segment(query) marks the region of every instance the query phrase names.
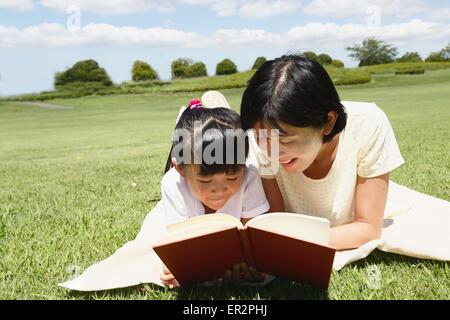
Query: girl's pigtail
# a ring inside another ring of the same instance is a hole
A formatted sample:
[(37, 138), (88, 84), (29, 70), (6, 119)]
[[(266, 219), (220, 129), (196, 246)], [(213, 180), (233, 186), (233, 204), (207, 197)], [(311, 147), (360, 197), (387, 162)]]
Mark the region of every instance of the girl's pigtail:
[[(178, 125), (178, 123), (183, 116), (185, 114), (193, 110), (202, 109), (203, 107), (200, 100), (196, 99), (192, 99), (189, 103), (188, 107), (182, 112), (179, 114), (175, 128), (175, 130), (177, 129)], [(171, 157), (174, 145), (172, 144), (171, 149), (167, 159), (164, 174), (168, 172), (173, 166)]]
[(168, 172), (173, 166), (171, 158), (172, 153), (173, 149), (173, 145), (172, 143), (171, 149), (169, 153), (168, 158), (166, 162), (166, 164), (164, 174)]

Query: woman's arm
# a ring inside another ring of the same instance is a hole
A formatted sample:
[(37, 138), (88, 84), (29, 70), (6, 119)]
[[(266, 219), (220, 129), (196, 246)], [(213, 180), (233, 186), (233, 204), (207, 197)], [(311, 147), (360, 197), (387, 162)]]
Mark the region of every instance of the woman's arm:
[(388, 189), (389, 177), (389, 173), (387, 173), (376, 177), (368, 178), (357, 177), (355, 196), (355, 214), (354, 221), (351, 223), (331, 228), (330, 241), (329, 245), (339, 250), (343, 250), (357, 248), (370, 241), (381, 237), (383, 221)]
[(270, 206), (270, 208), (268, 212), (284, 212), (285, 210), (283, 199), (277, 183), (275, 178), (271, 179), (266, 179), (262, 178), (261, 180), (265, 194)]

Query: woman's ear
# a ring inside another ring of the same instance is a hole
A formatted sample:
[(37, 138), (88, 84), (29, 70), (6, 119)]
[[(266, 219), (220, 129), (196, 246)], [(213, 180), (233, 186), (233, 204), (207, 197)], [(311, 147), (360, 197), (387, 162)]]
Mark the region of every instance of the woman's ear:
[(328, 111), (327, 122), (324, 127), (323, 132), (324, 135), (329, 135), (332, 131), (337, 120), (339, 116), (335, 111), (330, 111), (329, 113)]
[(173, 157), (171, 159), (173, 167), (175, 168), (180, 175), (184, 178), (184, 176), (183, 172), (180, 167), (177, 163), (176, 159), (177, 158)]

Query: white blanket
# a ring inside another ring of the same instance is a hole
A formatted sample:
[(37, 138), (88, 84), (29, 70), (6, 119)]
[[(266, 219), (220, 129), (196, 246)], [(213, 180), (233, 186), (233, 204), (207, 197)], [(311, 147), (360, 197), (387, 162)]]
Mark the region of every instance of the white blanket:
[[(354, 261), (365, 258), (376, 248), (385, 251), (419, 258), (441, 260), (450, 260), (450, 202), (420, 193), (390, 181), (382, 238), (369, 242), (357, 249), (337, 252), (334, 260), (333, 269), (337, 270)], [(162, 270), (162, 262), (152, 249), (152, 245), (164, 235), (166, 231), (160, 222), (161, 207), (159, 202), (154, 209), (147, 215), (139, 233), (135, 239), (126, 243), (111, 256), (91, 266), (76, 278), (59, 284), (59, 286), (78, 291), (92, 291), (119, 288), (137, 285), (144, 283), (152, 283), (163, 286), (160, 277)]]

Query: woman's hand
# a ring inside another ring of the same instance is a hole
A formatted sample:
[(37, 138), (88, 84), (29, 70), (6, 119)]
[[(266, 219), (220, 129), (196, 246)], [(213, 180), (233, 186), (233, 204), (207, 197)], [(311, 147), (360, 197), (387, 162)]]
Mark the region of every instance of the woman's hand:
[(170, 289), (180, 286), (178, 282), (173, 275), (165, 265), (163, 263), (163, 272), (160, 277), (164, 285)]
[(389, 183), (389, 172), (380, 176), (369, 178), (357, 177), (355, 193), (355, 214), (353, 222), (331, 228), (329, 245), (339, 250), (345, 250), (357, 248), (368, 242), (381, 237)]
[(229, 282), (231, 281), (237, 283), (244, 281), (251, 282), (261, 282), (264, 280), (265, 276), (259, 272), (252, 266), (249, 267), (246, 262), (241, 262), (243, 263), (238, 263), (234, 264), (232, 269), (227, 269), (223, 275), (223, 280)]

